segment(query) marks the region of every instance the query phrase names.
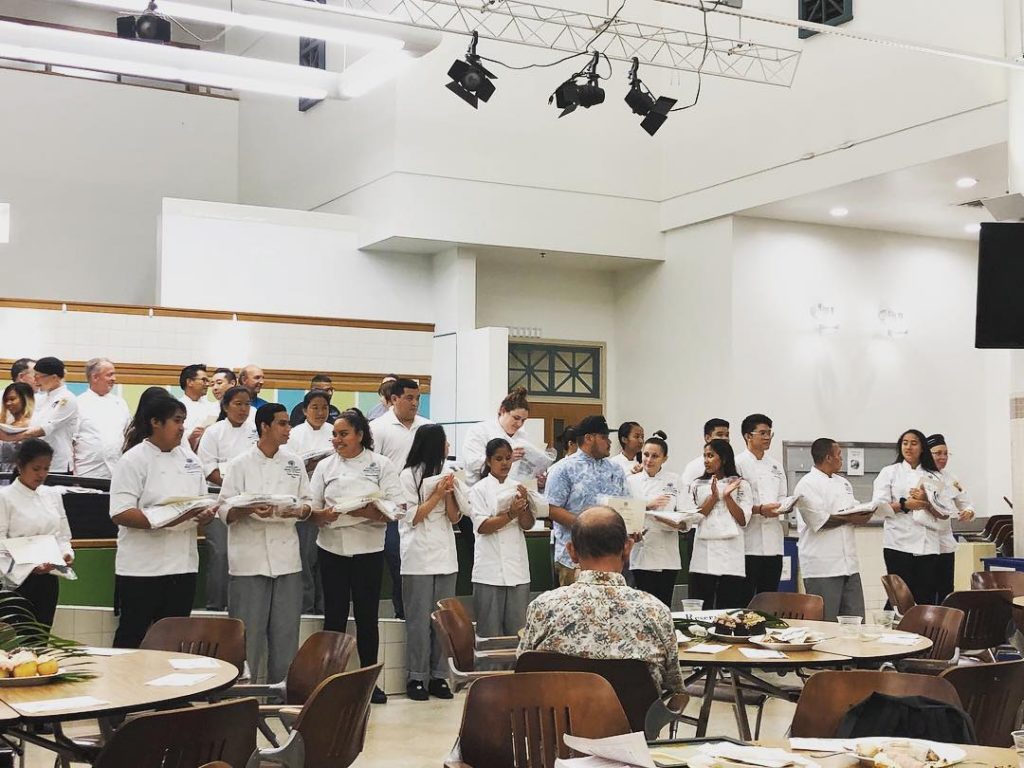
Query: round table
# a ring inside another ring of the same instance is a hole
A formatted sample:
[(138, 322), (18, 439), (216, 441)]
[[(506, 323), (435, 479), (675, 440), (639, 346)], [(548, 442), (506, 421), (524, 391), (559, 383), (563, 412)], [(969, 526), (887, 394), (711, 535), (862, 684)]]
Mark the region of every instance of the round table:
[(1014, 606), (1024, 608), (1024, 596), (1020, 596), (1018, 597), (1014, 597), (1012, 602)]

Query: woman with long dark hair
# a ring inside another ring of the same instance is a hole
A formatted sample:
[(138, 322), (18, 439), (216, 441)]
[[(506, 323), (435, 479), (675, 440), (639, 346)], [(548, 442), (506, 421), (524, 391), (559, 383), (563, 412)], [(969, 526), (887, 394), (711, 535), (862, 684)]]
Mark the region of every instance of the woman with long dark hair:
[(752, 494), (750, 486), (738, 473), (732, 448), (726, 440), (712, 439), (705, 445), (703, 456), (705, 473), (690, 485), (690, 494), (703, 518), (697, 525), (690, 566), (689, 597), (704, 600), (704, 609), (735, 608), (744, 607), (746, 591), (745, 570), (745, 539), (742, 530), (749, 521), (752, 513)]
[(156, 398), (170, 397), (169, 392), (164, 387), (152, 386), (141, 392), (135, 413), (125, 430), (124, 441), (122, 452), (123, 454), (143, 441), (149, 428), (146, 413), (149, 406)]
[(437, 424), (426, 424), (416, 431), (405, 466), (399, 477), (405, 505), (405, 516), (399, 521), (402, 585), (406, 620), (407, 666), (408, 670), (407, 693), (412, 700), (426, 700), (429, 695), (446, 699), (453, 698), (446, 680), (448, 674), (444, 661), (443, 648), (431, 625), (430, 615), (439, 600), (455, 596), (458, 563), (453, 525), (459, 521), (465, 511), (459, 505), (455, 491), (456, 476), (452, 473), (442, 474), (449, 447), (444, 428)]
[(938, 495), (944, 487), (944, 481), (929, 449), (923, 431), (909, 428), (901, 434), (896, 444), (897, 453), (895, 462), (881, 469), (874, 482), (873, 501), (889, 504), (894, 514), (884, 520), (883, 552), (887, 573), (900, 576), (908, 585), (918, 604), (933, 604), (938, 587), (940, 541), (949, 516), (939, 505)]
[[(54, 449), (41, 439), (31, 438), (19, 443), (15, 460), (15, 476), (11, 484), (0, 490), (0, 539), (47, 535), (53, 535), (59, 544), (65, 564), (70, 565), (75, 560), (71, 544), (71, 534), (60, 494), (43, 484), (49, 472)], [(57, 604), (59, 588), (57, 578), (53, 573), (54, 564), (39, 564), (14, 587), (15, 591), (25, 599), (36, 620), (48, 628), (52, 626)], [(17, 566), (10, 576), (18, 572)]]
[[(0, 422), (9, 426), (27, 428), (30, 424), (35, 402), (33, 388), (24, 382), (14, 382), (4, 389), (0, 406)], [(15, 466), (15, 458), (18, 452), (19, 443), (0, 442), (0, 472), (12, 472)]]

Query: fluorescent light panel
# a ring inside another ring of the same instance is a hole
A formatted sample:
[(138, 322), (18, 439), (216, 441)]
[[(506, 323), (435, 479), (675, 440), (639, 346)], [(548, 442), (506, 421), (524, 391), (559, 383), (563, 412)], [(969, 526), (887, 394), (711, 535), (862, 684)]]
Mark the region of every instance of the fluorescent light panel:
[(0, 244), (9, 242), (10, 226), (10, 203), (0, 203)]

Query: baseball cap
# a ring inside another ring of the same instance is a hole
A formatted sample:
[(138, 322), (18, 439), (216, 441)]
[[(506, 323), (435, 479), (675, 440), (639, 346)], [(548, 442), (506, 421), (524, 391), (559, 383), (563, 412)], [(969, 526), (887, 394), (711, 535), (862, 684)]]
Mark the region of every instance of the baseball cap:
[(581, 439), (588, 434), (601, 434), (606, 436), (610, 434), (610, 430), (604, 415), (593, 415), (583, 418), (575, 428), (575, 432), (577, 440)]
[(62, 378), (65, 376), (65, 368), (64, 364), (60, 359), (51, 356), (39, 358), (36, 362), (35, 369), (36, 374), (51, 375), (55, 375)]

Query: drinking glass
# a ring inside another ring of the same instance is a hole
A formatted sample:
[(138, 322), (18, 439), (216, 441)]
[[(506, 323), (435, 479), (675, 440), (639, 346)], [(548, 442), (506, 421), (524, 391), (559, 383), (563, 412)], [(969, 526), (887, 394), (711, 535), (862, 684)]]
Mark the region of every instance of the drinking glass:
[(864, 618), (860, 616), (837, 616), (837, 620), (841, 628), (842, 633), (849, 636), (855, 636), (858, 634), (859, 628)]
[(685, 599), (681, 601), (683, 612), (691, 614), (702, 611), (703, 609), (703, 600), (697, 599)]
[(1013, 731), (1012, 734), (1015, 750), (1018, 758), (1018, 768), (1024, 768), (1024, 730)]
[(895, 610), (879, 610), (874, 612), (874, 623), (886, 629), (891, 629), (895, 620)]

